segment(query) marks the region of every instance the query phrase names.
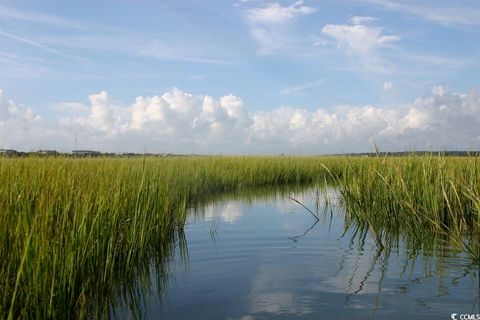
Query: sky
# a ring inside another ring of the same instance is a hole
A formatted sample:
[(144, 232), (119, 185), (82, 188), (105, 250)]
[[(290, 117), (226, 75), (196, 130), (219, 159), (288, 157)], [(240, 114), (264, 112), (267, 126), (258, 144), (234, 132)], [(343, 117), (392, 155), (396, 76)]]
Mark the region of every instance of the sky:
[(97, 0), (61, 1), (0, 0), (0, 147), (28, 151), (51, 149), (62, 151), (89, 149), (107, 152), (149, 152), (219, 154), (324, 154), (374, 151), (372, 139), (385, 151), (442, 150), (480, 150), (480, 3), (476, 0), (453, 1), (367, 0), (292, 0), (288, 1), (240, 0), (181, 0)]

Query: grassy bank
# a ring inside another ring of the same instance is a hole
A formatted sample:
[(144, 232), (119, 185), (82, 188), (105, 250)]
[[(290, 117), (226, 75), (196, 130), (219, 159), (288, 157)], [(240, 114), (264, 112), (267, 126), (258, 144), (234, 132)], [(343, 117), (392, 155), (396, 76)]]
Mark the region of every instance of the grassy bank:
[(0, 316), (4, 318), (31, 317), (42, 318), (84, 316), (93, 312), (105, 315), (108, 311), (108, 305), (101, 305), (105, 297), (118, 290), (124, 281), (138, 272), (139, 266), (145, 266), (152, 256), (166, 256), (173, 240), (176, 228), (183, 226), (186, 208), (224, 192), (259, 186), (312, 182), (325, 172), (318, 159), (252, 158), (98, 159), (27, 158), (23, 159), (0, 159), (0, 293)]
[(461, 247), (468, 252), (476, 263), (480, 263), (480, 163), (477, 157), (444, 157), (436, 155), (424, 155), (420, 157), (392, 158), (377, 158), (364, 162), (355, 161), (355, 165), (349, 167), (338, 179), (341, 185), (342, 196), (348, 215), (368, 229), (377, 240), (377, 245), (382, 246), (393, 235), (404, 235), (413, 246), (420, 247), (426, 243), (426, 239), (434, 235), (440, 236), (456, 246)]
[(457, 241), (477, 257), (480, 205), (480, 165), (475, 158), (448, 158), (428, 155), (420, 157), (386, 158), (266, 157), (225, 157), (118, 159), (111, 158), (87, 159), (46, 158), (0, 159), (0, 318), (59, 318), (108, 316), (110, 297), (118, 293), (130, 294), (136, 289), (127, 287), (131, 278), (148, 273), (152, 265), (161, 273), (173, 246), (180, 240), (187, 208), (201, 204), (217, 195), (263, 186), (275, 186), (316, 182), (334, 182), (339, 183), (348, 214), (375, 236), (380, 247), (393, 231), (402, 230), (418, 237), (420, 244), (424, 233), (440, 232)]

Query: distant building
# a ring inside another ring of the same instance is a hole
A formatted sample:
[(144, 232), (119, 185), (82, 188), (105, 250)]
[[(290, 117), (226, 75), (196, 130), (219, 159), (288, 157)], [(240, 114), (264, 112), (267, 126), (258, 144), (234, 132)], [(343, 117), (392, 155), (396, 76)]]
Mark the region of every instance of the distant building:
[(125, 153), (121, 153), (120, 156), (123, 157), (133, 157), (138, 156), (137, 154), (133, 153), (123, 152)]
[(102, 153), (98, 151), (88, 150), (73, 150), (72, 153), (73, 155), (78, 156), (100, 156)]
[(58, 155), (59, 153), (55, 150), (39, 150), (35, 152), (35, 154), (40, 155), (49, 155), (53, 156), (54, 155)]
[(13, 149), (0, 149), (0, 156), (15, 156), (19, 154), (19, 152)]

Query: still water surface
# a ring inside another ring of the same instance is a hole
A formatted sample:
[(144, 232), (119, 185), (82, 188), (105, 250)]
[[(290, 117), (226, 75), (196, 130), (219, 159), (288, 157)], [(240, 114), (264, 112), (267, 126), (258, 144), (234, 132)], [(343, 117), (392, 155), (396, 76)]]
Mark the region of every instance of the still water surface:
[(338, 202), (335, 191), (330, 190), (330, 207), (319, 205), (317, 188), (305, 191), (288, 194), (307, 206), (321, 218), (317, 225), (311, 214), (284, 194), (277, 194), (261, 200), (221, 200), (191, 214), (185, 229), (186, 246), (181, 252), (177, 246), (173, 259), (168, 262), (169, 275), (162, 292), (155, 292), (147, 299), (143, 316), (154, 319), (339, 319), (450, 319), (452, 313), (463, 314), (479, 314), (479, 288), (478, 269), (464, 252), (441, 243), (434, 243), (431, 250), (412, 250), (400, 240), (379, 249), (370, 234), (359, 237), (354, 228), (345, 226), (345, 214)]

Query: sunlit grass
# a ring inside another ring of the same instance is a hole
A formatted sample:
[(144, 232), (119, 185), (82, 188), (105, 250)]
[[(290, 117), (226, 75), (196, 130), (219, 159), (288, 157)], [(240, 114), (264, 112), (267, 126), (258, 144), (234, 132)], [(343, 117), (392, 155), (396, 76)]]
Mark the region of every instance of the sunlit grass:
[(479, 174), (480, 164), (475, 157), (454, 158), (435, 155), (426, 155), (401, 158), (377, 158), (364, 162), (356, 161), (354, 165), (350, 165), (337, 180), (340, 181), (342, 197), (349, 216), (362, 223), (371, 233), (377, 241), (377, 245), (383, 246), (382, 241), (388, 241), (392, 235), (407, 235), (409, 241), (421, 247), (427, 243), (426, 239), (434, 235), (438, 235), (467, 251), (476, 262), (480, 264), (480, 178)]
[(119, 289), (123, 279), (132, 277), (139, 265), (144, 264), (171, 244), (175, 230), (183, 227), (187, 207), (203, 202), (216, 194), (259, 186), (312, 182), (324, 170), (316, 159), (239, 158), (203, 158), (139, 159), (77, 159), (53, 158), (0, 159), (0, 293), (0, 314), (2, 318), (34, 317), (43, 318), (59, 318), (90, 315), (94, 312), (106, 315), (109, 305), (102, 305), (104, 297)]
[(0, 318), (43, 318), (108, 317), (113, 299), (119, 294), (132, 303), (136, 303), (131, 279), (149, 273), (152, 263), (158, 274), (165, 272), (164, 266), (173, 246), (181, 243), (181, 233), (189, 207), (198, 206), (222, 194), (259, 187), (314, 183), (335, 183), (340, 188), (348, 215), (375, 237), (380, 247), (393, 234), (405, 233), (420, 244), (431, 234), (440, 233), (462, 246), (476, 260), (479, 256), (480, 189), (479, 166), (476, 157), (456, 158), (429, 155), (397, 158), (297, 157), (204, 157), (120, 159), (116, 158), (81, 159), (57, 158), (0, 159)]

